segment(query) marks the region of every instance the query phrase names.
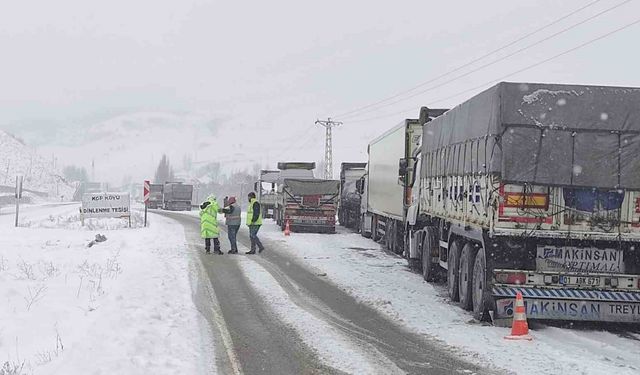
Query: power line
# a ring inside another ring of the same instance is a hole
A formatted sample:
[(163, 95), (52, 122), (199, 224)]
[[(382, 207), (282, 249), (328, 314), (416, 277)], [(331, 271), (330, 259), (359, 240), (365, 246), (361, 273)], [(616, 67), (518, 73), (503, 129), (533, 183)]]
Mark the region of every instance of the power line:
[[(437, 85), (428, 87), (425, 89), (414, 93), (410, 95), (391, 102), (380, 105), (377, 109), (383, 108), (389, 106), (405, 101), (409, 99), (441, 87), (479, 71), (488, 67), (494, 65), (515, 55), (545, 42), (571, 30), (619, 7), (628, 3), (633, 0), (625, 0), (625, 1), (606, 9), (596, 14), (546, 37), (519, 49), (505, 56), (493, 60), (487, 63), (473, 69), (465, 73), (456, 76)], [(350, 115), (345, 117), (357, 116), (357, 114)]]
[(558, 23), (578, 13), (587, 8), (592, 6), (601, 1), (602, 0), (595, 0), (545, 25), (518, 38), (507, 44), (502, 46), (468, 62), (418, 85), (389, 97), (370, 104), (355, 109), (347, 112), (342, 113), (336, 116), (338, 118), (342, 118), (355, 112), (360, 112), (365, 109), (372, 107), (408, 93), (456, 72), (477, 62), (495, 53), (505, 49), (537, 33)]
[[(582, 48), (633, 26), (640, 23), (640, 18), (634, 21), (581, 44), (545, 59), (512, 72), (495, 79), (493, 79), (482, 84), (456, 93), (452, 95), (430, 102), (430, 104), (436, 104), (458, 96), (466, 93), (480, 89), (488, 85), (505, 79), (522, 72), (526, 71), (560, 57)], [(365, 119), (349, 121), (351, 123), (366, 122), (388, 117), (395, 116), (417, 110), (415, 106), (414, 107), (401, 111)]]

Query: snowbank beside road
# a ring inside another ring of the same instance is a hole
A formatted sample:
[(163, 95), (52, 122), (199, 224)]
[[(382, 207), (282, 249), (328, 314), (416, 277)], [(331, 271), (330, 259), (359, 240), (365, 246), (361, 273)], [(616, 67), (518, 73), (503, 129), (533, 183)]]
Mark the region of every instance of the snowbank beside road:
[[(7, 362), (12, 366), (23, 366), (24, 373), (43, 374), (51, 373), (70, 374), (104, 373), (109, 374), (147, 374), (204, 373), (214, 356), (202, 345), (208, 332), (200, 328), (207, 326), (192, 303), (187, 246), (182, 227), (165, 218), (151, 216), (151, 227), (104, 231), (108, 241), (86, 248), (97, 232), (79, 229), (62, 221), (60, 228), (43, 228), (36, 219), (47, 221), (46, 208), (33, 209), (38, 214), (26, 214), (35, 226), (12, 228), (0, 221), (0, 354), (0, 366)], [(61, 215), (78, 207), (50, 210)]]
[(371, 305), (394, 320), (417, 332), (438, 338), (460, 353), (481, 364), (492, 365), (520, 374), (555, 374), (570, 373), (593, 374), (637, 374), (640, 370), (640, 341), (601, 331), (587, 331), (548, 327), (531, 332), (535, 339), (531, 342), (514, 342), (503, 340), (509, 329), (481, 325), (473, 321), (471, 315), (448, 301), (444, 288), (425, 283), (419, 275), (408, 271), (405, 260), (386, 253), (374, 242), (340, 228), (336, 235), (302, 234), (295, 233), (286, 238), (273, 223), (267, 222), (263, 227), (262, 235), (266, 239), (277, 242), (291, 254), (322, 273), (326, 273), (329, 279), (362, 301)]

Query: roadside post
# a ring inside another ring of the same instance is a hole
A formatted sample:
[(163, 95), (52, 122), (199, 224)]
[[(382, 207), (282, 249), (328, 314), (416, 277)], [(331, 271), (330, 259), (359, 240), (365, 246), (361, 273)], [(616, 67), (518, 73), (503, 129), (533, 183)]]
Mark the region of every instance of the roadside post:
[(144, 181), (143, 196), (144, 204), (145, 208), (144, 213), (144, 227), (148, 226), (147, 225), (147, 216), (148, 206), (150, 195), (150, 183), (149, 179)]
[(15, 226), (16, 227), (18, 227), (19, 217), (19, 206), (20, 200), (22, 196), (23, 176), (17, 176), (16, 179), (16, 186), (15, 191), (16, 205)]

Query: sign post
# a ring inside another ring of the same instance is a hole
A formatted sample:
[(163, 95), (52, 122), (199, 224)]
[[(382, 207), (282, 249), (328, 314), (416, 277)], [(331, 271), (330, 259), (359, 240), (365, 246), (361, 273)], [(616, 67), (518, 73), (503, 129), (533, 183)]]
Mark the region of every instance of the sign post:
[(145, 179), (144, 183), (143, 194), (143, 198), (145, 207), (144, 216), (144, 225), (146, 228), (147, 224), (147, 218), (148, 204), (150, 196), (150, 181)]
[(15, 227), (18, 227), (19, 217), (19, 203), (22, 196), (23, 176), (17, 176), (16, 179), (16, 186), (15, 190), (16, 206)]

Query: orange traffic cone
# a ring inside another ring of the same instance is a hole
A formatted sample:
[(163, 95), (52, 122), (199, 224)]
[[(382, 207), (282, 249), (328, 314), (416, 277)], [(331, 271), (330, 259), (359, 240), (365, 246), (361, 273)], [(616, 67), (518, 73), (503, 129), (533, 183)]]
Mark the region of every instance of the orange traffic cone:
[(521, 292), (517, 292), (515, 304), (514, 314), (511, 335), (506, 336), (503, 338), (510, 340), (530, 340), (534, 339), (529, 335), (528, 322), (527, 324), (526, 312), (522, 294)]
[(284, 234), (286, 236), (290, 236), (290, 229), (289, 220), (287, 220), (285, 225)]

